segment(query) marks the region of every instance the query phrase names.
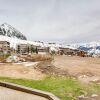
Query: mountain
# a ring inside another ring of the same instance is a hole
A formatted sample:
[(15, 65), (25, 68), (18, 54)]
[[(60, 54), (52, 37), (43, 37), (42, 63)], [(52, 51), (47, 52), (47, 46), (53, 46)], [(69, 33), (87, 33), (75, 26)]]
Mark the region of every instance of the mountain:
[(5, 23), (1, 25), (0, 28), (0, 41), (6, 41), (10, 42), (10, 46), (16, 48), (16, 46), (18, 43), (27, 44), (27, 43), (30, 44), (37, 45), (35, 46), (49, 47), (54, 50), (58, 50), (56, 49), (60, 47), (74, 49), (79, 49), (85, 51), (89, 53), (98, 54), (100, 54), (100, 42), (93, 42), (83, 43), (69, 44), (65, 45), (67, 44), (63, 44), (51, 43), (45, 43), (37, 41), (38, 42), (27, 41), (27, 38), (20, 32), (10, 25), (6, 23)]
[(87, 43), (82, 43), (74, 44), (70, 44), (70, 46), (81, 50), (85, 51), (89, 53), (98, 54), (100, 54), (100, 42), (89, 42)]
[(6, 23), (5, 23), (1, 25), (0, 28), (0, 35), (5, 36), (16, 38), (23, 40), (27, 40), (27, 38), (20, 32), (16, 29), (10, 25)]

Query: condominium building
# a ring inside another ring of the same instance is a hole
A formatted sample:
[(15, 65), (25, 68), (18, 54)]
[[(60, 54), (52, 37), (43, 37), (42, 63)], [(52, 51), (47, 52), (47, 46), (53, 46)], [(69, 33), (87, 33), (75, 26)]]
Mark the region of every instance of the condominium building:
[(0, 52), (1, 52), (5, 54), (10, 54), (10, 43), (6, 41), (0, 41)]

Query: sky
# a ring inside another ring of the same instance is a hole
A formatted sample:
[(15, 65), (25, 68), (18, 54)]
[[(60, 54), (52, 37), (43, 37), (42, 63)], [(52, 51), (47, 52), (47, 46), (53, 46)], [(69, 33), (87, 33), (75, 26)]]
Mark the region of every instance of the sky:
[(26, 36), (28, 40), (35, 41), (51, 42), (70, 43), (90, 42), (91, 41), (99, 41), (100, 37), (100, 0), (0, 0), (0, 24), (5, 23), (5, 22), (11, 25), (17, 29), (21, 32)]

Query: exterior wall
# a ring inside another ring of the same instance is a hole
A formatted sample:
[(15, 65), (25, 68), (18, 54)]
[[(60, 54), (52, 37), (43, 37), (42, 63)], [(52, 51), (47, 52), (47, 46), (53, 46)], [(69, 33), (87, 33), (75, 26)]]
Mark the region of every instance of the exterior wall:
[(73, 55), (77, 56), (86, 57), (88, 55), (87, 52), (76, 49), (63, 48), (59, 48), (59, 54), (64, 55), (62, 54), (69, 55)]
[(38, 49), (38, 54), (48, 54), (49, 52), (49, 47), (40, 47), (36, 48)]
[(69, 55), (74, 55), (74, 50), (73, 49), (65, 48), (59, 48), (59, 54), (64, 55), (62, 54)]
[(26, 44), (18, 44), (16, 49), (17, 53), (22, 54), (23, 54), (27, 53), (28, 49), (28, 45)]
[(32, 48), (36, 48), (36, 46), (28, 44), (18, 44), (16, 48), (16, 52), (19, 54), (27, 54), (32, 53)]
[(3, 52), (5, 54), (10, 54), (10, 43), (6, 41), (0, 41), (0, 52)]

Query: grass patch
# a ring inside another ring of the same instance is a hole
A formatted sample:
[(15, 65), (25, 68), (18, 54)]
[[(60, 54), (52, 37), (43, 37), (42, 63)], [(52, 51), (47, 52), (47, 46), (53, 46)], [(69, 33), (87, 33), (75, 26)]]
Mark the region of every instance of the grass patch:
[(17, 84), (22, 85), (24, 86), (33, 88), (46, 91), (50, 92), (57, 96), (62, 100), (75, 100), (75, 96), (76, 97), (83, 94), (85, 95), (89, 95), (93, 93), (97, 93), (96, 94), (100, 93), (100, 85), (94, 84), (94, 83), (90, 85), (84, 84), (75, 79), (67, 77), (48, 77), (43, 80), (33, 80), (19, 79), (15, 79), (4, 77), (0, 77), (0, 81), (1, 80)]
[(6, 54), (0, 53), (0, 61), (3, 62), (10, 56), (10, 54)]

